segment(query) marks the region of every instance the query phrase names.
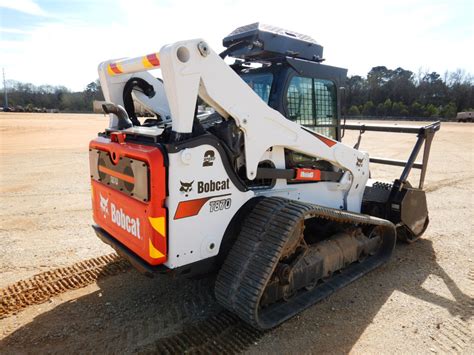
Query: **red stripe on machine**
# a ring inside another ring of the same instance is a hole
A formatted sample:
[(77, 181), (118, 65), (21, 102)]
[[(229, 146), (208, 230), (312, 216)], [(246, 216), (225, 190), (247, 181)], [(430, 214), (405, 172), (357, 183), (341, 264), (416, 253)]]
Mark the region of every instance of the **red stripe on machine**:
[(211, 199), (225, 196), (229, 196), (230, 194), (221, 195), (213, 196), (197, 199), (186, 201), (181, 201), (178, 205), (174, 217), (175, 220), (178, 219), (195, 216), (198, 215), (201, 209), (205, 203)]
[(314, 136), (324, 143), (325, 144), (330, 147), (331, 147), (337, 143), (338, 142), (334, 141), (333, 140), (318, 134), (314, 133)]
[(302, 129), (319, 139), (321, 141), (328, 146), (331, 147), (337, 143), (338, 142), (326, 137), (306, 128), (302, 127)]
[(156, 53), (154, 53), (146, 56), (149, 62), (154, 66), (160, 66), (160, 61)]
[(110, 69), (116, 74), (121, 74), (122, 72), (119, 68), (116, 63), (110, 63)]

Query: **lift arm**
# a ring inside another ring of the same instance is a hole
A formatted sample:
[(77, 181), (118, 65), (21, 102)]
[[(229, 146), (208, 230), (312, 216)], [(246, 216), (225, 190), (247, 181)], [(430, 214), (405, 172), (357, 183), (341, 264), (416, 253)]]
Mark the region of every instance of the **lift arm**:
[(345, 188), (347, 208), (353, 211), (359, 211), (363, 193), (369, 174), (369, 158), (367, 154), (304, 128), (300, 125), (287, 119), (277, 111), (271, 108), (201, 39), (194, 39), (164, 46), (155, 57), (159, 60), (150, 66), (149, 56), (134, 58), (116, 62), (107, 62), (100, 65), (101, 75), (112, 77), (136, 73), (154, 68), (161, 67), (166, 95), (169, 104), (172, 120), (172, 130), (179, 136), (189, 135), (192, 131), (196, 101), (198, 96), (211, 106), (225, 119), (233, 118), (238, 126), (244, 133), (246, 172), (248, 179), (252, 180), (256, 177), (258, 164), (267, 150), (273, 147), (281, 146), (307, 155), (324, 159), (350, 173), (345, 175), (340, 182)]

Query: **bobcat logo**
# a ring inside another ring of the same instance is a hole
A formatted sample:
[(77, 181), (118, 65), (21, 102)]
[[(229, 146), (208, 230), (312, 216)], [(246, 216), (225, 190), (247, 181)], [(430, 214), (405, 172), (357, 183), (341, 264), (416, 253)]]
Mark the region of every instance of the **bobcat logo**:
[(180, 189), (179, 191), (185, 194), (186, 197), (188, 197), (188, 192), (192, 191), (192, 185), (194, 181), (194, 180), (191, 182), (184, 182), (180, 181), (181, 185)]
[(100, 193), (100, 206), (104, 219), (109, 214), (108, 207), (108, 198), (104, 198)]
[(364, 159), (365, 158), (357, 158), (356, 166), (361, 167), (362, 167)]

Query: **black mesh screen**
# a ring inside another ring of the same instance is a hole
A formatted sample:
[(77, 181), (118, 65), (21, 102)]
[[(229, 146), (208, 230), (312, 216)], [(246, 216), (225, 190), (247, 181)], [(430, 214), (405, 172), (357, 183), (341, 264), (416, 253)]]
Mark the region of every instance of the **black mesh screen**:
[(287, 94), (289, 118), (302, 125), (309, 127), (317, 132), (329, 137), (336, 138), (337, 114), (336, 88), (333, 82), (326, 80), (316, 79), (296, 76), (292, 78)]
[(292, 79), (287, 93), (289, 118), (303, 125), (314, 126), (315, 124), (315, 116), (313, 94), (313, 87), (311, 78), (296, 77)]
[(248, 74), (244, 74), (241, 76), (244, 81), (261, 97), (263, 101), (268, 102), (273, 79), (273, 75), (270, 73), (252, 73)]

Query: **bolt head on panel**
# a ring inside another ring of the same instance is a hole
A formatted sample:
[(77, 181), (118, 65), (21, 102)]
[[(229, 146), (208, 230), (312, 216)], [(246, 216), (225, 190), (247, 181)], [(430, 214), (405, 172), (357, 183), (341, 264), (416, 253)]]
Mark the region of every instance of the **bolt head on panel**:
[(198, 49), (202, 56), (205, 57), (210, 54), (210, 50), (208, 44), (204, 41), (202, 41), (198, 43)]
[(181, 160), (184, 164), (189, 165), (191, 162), (192, 158), (192, 154), (189, 149), (184, 149), (181, 154)]

